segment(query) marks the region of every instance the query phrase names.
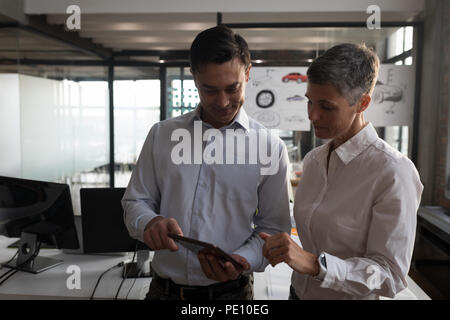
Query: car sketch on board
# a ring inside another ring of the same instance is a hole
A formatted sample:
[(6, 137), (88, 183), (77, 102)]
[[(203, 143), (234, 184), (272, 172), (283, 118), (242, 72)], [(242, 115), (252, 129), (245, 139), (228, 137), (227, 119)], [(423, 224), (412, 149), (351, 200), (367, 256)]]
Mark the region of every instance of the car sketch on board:
[(282, 77), (282, 82), (286, 83), (290, 81), (294, 81), (298, 83), (307, 82), (307, 76), (297, 72), (292, 72)]
[(300, 95), (296, 95), (288, 97), (285, 99), (290, 102), (298, 101), (302, 101), (305, 100), (305, 97), (304, 97)]

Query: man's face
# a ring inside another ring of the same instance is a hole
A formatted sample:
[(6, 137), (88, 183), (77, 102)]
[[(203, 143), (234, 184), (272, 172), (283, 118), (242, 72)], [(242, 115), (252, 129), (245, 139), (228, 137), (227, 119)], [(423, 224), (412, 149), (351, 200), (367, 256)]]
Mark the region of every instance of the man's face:
[(202, 120), (210, 124), (217, 129), (230, 124), (244, 103), (246, 85), (249, 79), (249, 75), (251, 64), (246, 71), (244, 65), (239, 58), (235, 58), (222, 64), (210, 63), (200, 67), (198, 71), (193, 74), (194, 80), (199, 93), (200, 101), (202, 108)]
[(341, 95), (336, 87), (330, 84), (316, 84), (308, 82), (306, 95), (308, 99), (308, 115), (313, 124), (316, 136), (322, 139), (333, 139), (337, 138), (341, 139), (346, 137), (351, 131), (352, 124), (354, 123), (357, 113), (357, 104), (351, 106), (345, 97)]

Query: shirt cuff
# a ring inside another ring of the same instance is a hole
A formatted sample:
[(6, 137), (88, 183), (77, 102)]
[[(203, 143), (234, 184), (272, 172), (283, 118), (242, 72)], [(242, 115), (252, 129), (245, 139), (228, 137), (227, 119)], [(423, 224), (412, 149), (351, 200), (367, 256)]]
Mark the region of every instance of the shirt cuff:
[(261, 254), (261, 255), (256, 254), (255, 251), (250, 248), (244, 246), (240, 248), (234, 252), (233, 253), (241, 256), (245, 258), (250, 265), (250, 269), (243, 273), (260, 272), (264, 271), (265, 267), (267, 266), (268, 262), (265, 258), (262, 257), (262, 249), (260, 250)]
[(136, 223), (136, 225), (138, 240), (144, 243), (144, 234), (145, 228), (149, 222), (153, 219), (157, 217), (158, 216), (143, 215), (139, 217), (138, 216)]
[(345, 281), (347, 273), (347, 267), (345, 261), (335, 256), (325, 253), (325, 257), (327, 266), (327, 271), (325, 276), (323, 280), (320, 285), (321, 288), (332, 288), (336, 284)]

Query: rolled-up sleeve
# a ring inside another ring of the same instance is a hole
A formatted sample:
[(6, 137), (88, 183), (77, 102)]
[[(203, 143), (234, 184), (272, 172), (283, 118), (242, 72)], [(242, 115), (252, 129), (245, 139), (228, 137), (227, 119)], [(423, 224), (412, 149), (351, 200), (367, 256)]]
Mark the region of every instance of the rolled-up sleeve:
[(402, 159), (391, 164), (389, 169), (378, 179), (376, 189), (378, 191), (374, 198), (371, 221), (367, 239), (366, 252), (362, 257), (355, 257), (347, 259), (342, 259), (326, 253), (327, 273), (321, 284), (321, 288), (329, 288), (358, 296), (364, 296), (374, 293), (381, 296), (393, 297), (407, 286), (406, 277), (410, 267), (415, 238), (417, 214), (423, 188), (414, 165), (407, 159)]
[(155, 173), (153, 152), (155, 136), (157, 133), (158, 124), (155, 124), (150, 131), (144, 143), (141, 153), (131, 176), (129, 184), (122, 199), (122, 204), (124, 211), (124, 221), (131, 237), (144, 242), (143, 236), (145, 227), (149, 221), (156, 217), (159, 213), (159, 205), (161, 196), (159, 190)]

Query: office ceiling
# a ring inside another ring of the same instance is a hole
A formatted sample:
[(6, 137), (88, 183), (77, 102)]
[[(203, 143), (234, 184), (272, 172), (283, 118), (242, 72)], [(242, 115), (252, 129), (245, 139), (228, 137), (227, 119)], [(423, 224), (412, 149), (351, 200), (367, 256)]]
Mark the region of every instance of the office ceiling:
[[(102, 61), (102, 57), (89, 49), (97, 47), (116, 54), (127, 54), (114, 59), (121, 61), (128, 60), (150, 62), (158, 62), (162, 59), (167, 61), (171, 59), (186, 61), (186, 54), (176, 55), (171, 58), (163, 55), (141, 55), (144, 51), (170, 52), (174, 51), (186, 53), (198, 31), (217, 25), (217, 13), (145, 13), (143, 14), (81, 14), (81, 29), (76, 32), (64, 30), (68, 14), (54, 14), (31, 16), (43, 19), (46, 28), (60, 30), (80, 39), (82, 44), (92, 44), (88, 49), (77, 46), (78, 42), (66, 43), (45, 34), (47, 32), (34, 32), (32, 28), (18, 28), (13, 26), (14, 20), (0, 15), (0, 72), (14, 72), (18, 67), (16, 61), (23, 59), (41, 60)], [(284, 60), (288, 63), (294, 63), (303, 59), (302, 64), (316, 56), (319, 52), (328, 48), (337, 43), (348, 42), (364, 42), (375, 47), (380, 53), (387, 37), (398, 28), (384, 28), (377, 30), (370, 30), (364, 27), (309, 27), (307, 28), (233, 28), (246, 39), (255, 59), (269, 57), (275, 60)], [(321, 21), (350, 23), (365, 21), (367, 13), (316, 13), (222, 13), (222, 23), (227, 24), (258, 23), (304, 23)], [(383, 12), (383, 21), (413, 21), (418, 18), (416, 12)], [(105, 67), (86, 67), (84, 71), (98, 69), (97, 71), (87, 72), (86, 76), (103, 76)], [(49, 68), (58, 69), (60, 74), (76, 72), (74, 67)], [(21, 70), (43, 69), (36, 66), (22, 66)]]
[[(191, 42), (201, 30), (215, 26), (217, 22), (217, 15), (213, 13), (203, 13), (195, 14), (164, 13), (160, 14), (86, 14), (82, 16), (80, 33), (81, 38), (90, 38), (93, 42), (116, 51), (125, 50), (188, 50)], [(266, 28), (257, 28), (253, 29), (234, 29), (247, 40), (252, 50), (312, 50), (323, 49), (332, 43), (346, 41), (368, 41), (375, 42), (383, 39), (389, 31), (385, 29), (375, 31), (364, 28), (310, 28), (306, 29)], [(267, 14), (247, 13), (224, 13), (222, 17), (222, 23), (247, 23), (308, 22), (312, 20), (310, 16), (304, 14), (286, 13)], [(47, 15), (47, 22), (52, 25), (64, 25), (68, 15)], [(352, 21), (365, 21), (367, 16), (362, 15), (363, 20), (355, 18), (359, 15), (352, 15)]]

